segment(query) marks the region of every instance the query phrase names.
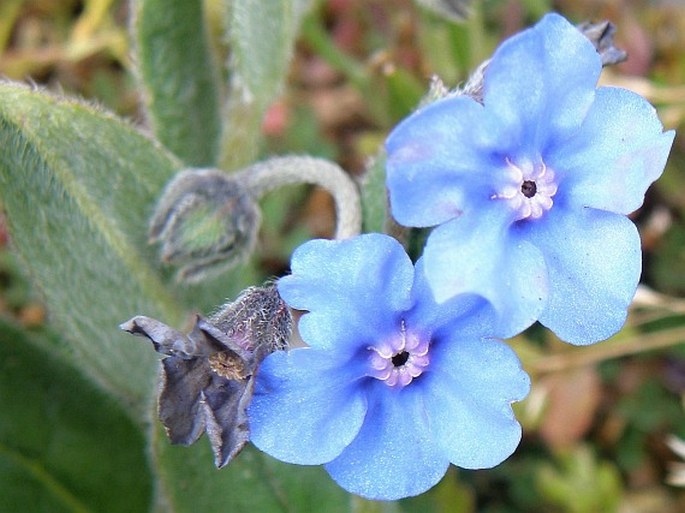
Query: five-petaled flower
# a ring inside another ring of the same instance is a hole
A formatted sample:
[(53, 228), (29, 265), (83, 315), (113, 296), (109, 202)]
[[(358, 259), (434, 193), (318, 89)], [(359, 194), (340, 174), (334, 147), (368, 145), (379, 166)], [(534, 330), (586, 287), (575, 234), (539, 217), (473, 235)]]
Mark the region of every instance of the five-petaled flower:
[(486, 468), (499, 464), (512, 453), (520, 441), (521, 429), (512, 412), (511, 403), (527, 396), (530, 382), (514, 352), (504, 343), (493, 338), (495, 313), (488, 302), (476, 295), (460, 295), (437, 305), (424, 278), (421, 259), (415, 268), (399, 243), (386, 235), (369, 234), (342, 241), (312, 240), (294, 251), (291, 274), (278, 281), (279, 294), (293, 308), (307, 311), (299, 321), (300, 334), (309, 347), (273, 353), (264, 360), (257, 376), (254, 398), (248, 411), (253, 444), (282, 461), (300, 464), (321, 464), (344, 489), (368, 498), (389, 500), (419, 494), (434, 485), (444, 474), (450, 463), (466, 468)]
[(437, 302), (443, 302), (457, 293), (469, 292), (485, 296), (499, 311), (505, 336), (512, 336), (537, 320), (571, 344), (587, 344), (608, 338), (622, 327), (642, 270), (639, 233), (626, 215), (641, 207), (647, 187), (662, 173), (674, 136), (673, 130), (665, 133), (653, 107), (643, 98), (625, 89), (596, 86), (602, 63), (593, 45), (560, 15), (548, 14), (535, 26), (502, 43), (485, 69), (482, 104), (465, 95), (455, 95), (436, 101), (407, 118), (387, 137), (387, 179), (393, 216), (404, 226), (435, 227), (424, 250), (424, 268)]

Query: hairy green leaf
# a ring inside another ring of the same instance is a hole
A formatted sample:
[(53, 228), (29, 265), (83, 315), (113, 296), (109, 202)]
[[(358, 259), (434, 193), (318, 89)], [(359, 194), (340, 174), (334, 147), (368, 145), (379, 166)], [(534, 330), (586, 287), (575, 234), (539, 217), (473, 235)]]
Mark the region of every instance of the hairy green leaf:
[(277, 461), (259, 452), (252, 447), (248, 447), (228, 466), (220, 470), (215, 468), (208, 441), (203, 437), (191, 447), (170, 446), (161, 429), (155, 428), (156, 439), (153, 450), (160, 477), (160, 487), (165, 493), (165, 497), (159, 500), (157, 508), (159, 512), (190, 513), (201, 511), (207, 513), (231, 512), (236, 513), (249, 513), (257, 511), (261, 513), (284, 512), (324, 511), (328, 513), (344, 513), (348, 511), (349, 496), (333, 482), (322, 467), (288, 465)]
[(0, 448), (0, 512), (39, 512), (62, 513), (114, 512), (128, 513), (148, 510), (152, 499), (152, 484), (146, 459), (144, 437), (117, 404), (92, 385), (72, 367), (43, 349), (54, 344), (45, 335), (25, 332), (15, 325), (0, 319)]
[(363, 232), (387, 232), (390, 213), (389, 212), (388, 196), (385, 181), (386, 176), (385, 169), (386, 159), (385, 150), (381, 149), (367, 168), (366, 173), (362, 178), (361, 198), (363, 222)]
[(268, 107), (281, 92), (292, 54), (301, 19), (311, 5), (311, 0), (243, 0), (239, 2), (229, 2), (227, 26), (232, 49), (231, 68), (231, 89), (228, 104), (227, 122), (224, 127), (221, 162), (225, 169), (234, 169), (250, 163), (256, 158), (260, 140), (262, 119)]
[(146, 244), (147, 220), (157, 195), (177, 165), (174, 159), (152, 142), (115, 117), (83, 104), (58, 99), (16, 84), (0, 82), (0, 197), (7, 212), (13, 243), (44, 294), (51, 315), (73, 347), (76, 362), (88, 375), (125, 402), (137, 407), (139, 415), (146, 409), (153, 387), (151, 380), (155, 375), (156, 357), (147, 346), (121, 332), (117, 325), (138, 312), (179, 323), (181, 311), (158, 275), (154, 250)]
[(144, 90), (147, 108), (156, 137), (188, 165), (197, 166), (210, 166), (216, 164), (221, 129), (220, 108), (220, 83), (214, 56), (211, 51), (203, 15), (203, 2), (199, 0), (138, 0), (136, 4), (134, 30), (140, 79)]

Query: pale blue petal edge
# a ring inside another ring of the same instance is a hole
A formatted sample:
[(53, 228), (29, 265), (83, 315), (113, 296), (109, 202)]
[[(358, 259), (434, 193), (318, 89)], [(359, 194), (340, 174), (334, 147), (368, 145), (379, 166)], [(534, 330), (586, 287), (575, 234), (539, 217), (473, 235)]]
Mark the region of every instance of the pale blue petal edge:
[(590, 207), (628, 215), (641, 206), (647, 189), (663, 172), (675, 135), (674, 131), (663, 132), (663, 127), (653, 106), (639, 95), (625, 89), (604, 87), (597, 90), (595, 101), (580, 130), (574, 138), (559, 145), (544, 158), (561, 180), (556, 201), (577, 208)]
[(543, 257), (538, 248), (528, 241), (517, 238), (510, 232), (508, 219), (504, 218), (493, 209), (484, 209), (480, 214), (456, 219), (434, 229), (428, 239), (424, 250), (425, 270), (427, 278), (437, 302), (442, 303), (459, 294), (474, 294), (482, 296), (490, 302), (498, 313), (498, 322), (492, 334), (499, 337), (506, 338), (516, 335), (536, 321), (546, 305), (548, 289), (547, 273)]
[(378, 381), (370, 392), (368, 415), (356, 439), (334, 460), (325, 466), (332, 478), (346, 490), (369, 499), (382, 500), (394, 500), (423, 493), (437, 483), (446, 472), (449, 462), (442, 447), (431, 430), (431, 420), (427, 417), (421, 387), (411, 385), (401, 390), (393, 390)]
[(268, 356), (262, 363), (257, 373), (254, 395), (248, 410), (252, 443), (263, 451), (284, 462), (310, 465), (327, 463), (339, 455), (357, 435), (365, 417), (367, 406), (366, 398), (357, 381), (364, 371), (359, 362), (347, 361), (334, 351), (302, 348), (289, 351), (277, 351)]
[(479, 140), (480, 127), (486, 122), (482, 106), (468, 97), (460, 96), (440, 100), (425, 107), (403, 121), (391, 132), (386, 141), (387, 158), (386, 162), (387, 184), (393, 216), (401, 225), (423, 227), (436, 225), (458, 216), (467, 205), (470, 190), (477, 190), (479, 181), (486, 178), (489, 167), (487, 152), (488, 141)]
[(499, 118), (501, 124), (507, 126), (509, 137), (503, 140), (500, 149), (514, 159), (525, 156), (532, 159), (536, 153), (544, 155), (549, 145), (557, 144), (573, 135), (577, 131), (593, 101), (596, 85), (601, 69), (601, 59), (591, 43), (571, 24), (558, 14), (552, 13), (546, 15), (534, 26), (513, 36), (501, 44), (494, 54), (485, 71), (484, 84), (484, 104), (489, 114)]
[(608, 338), (620, 330), (624, 323), (641, 274), (641, 246), (638, 231), (634, 224), (623, 215), (591, 209), (569, 212), (557, 208), (551, 210), (549, 222), (532, 227), (530, 238), (534, 240), (544, 255), (549, 275), (549, 295), (546, 307), (538, 319), (564, 341), (577, 345), (591, 344)]
[(521, 366), (519, 359), (511, 348), (500, 340), (469, 337), (457, 332), (447, 332), (432, 350), (431, 371), (425, 375), (426, 382), (420, 384), (425, 387), (426, 409), (436, 437), (453, 464), (469, 469), (488, 468), (497, 465), (513, 453), (521, 438), (521, 428), (512, 411), (511, 403), (524, 399), (530, 390), (530, 379)]
[(363, 334), (372, 337), (377, 334), (386, 333), (396, 325), (397, 317), (396, 313), (407, 310), (411, 305), (411, 290), (414, 274), (413, 265), (401, 245), (394, 238), (381, 234), (366, 234), (345, 240), (313, 240), (302, 245), (294, 252), (291, 265), (292, 274), (278, 280), (278, 289), (281, 296), (290, 307), (311, 312), (301, 318), (299, 326), (301, 335), (307, 344), (314, 347), (340, 347), (347, 344), (356, 345), (355, 336)]

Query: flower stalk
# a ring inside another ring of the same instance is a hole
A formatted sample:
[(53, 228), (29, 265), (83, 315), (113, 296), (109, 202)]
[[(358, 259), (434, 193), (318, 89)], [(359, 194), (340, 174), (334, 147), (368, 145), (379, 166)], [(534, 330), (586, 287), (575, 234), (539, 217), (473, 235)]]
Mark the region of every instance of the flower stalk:
[(361, 215), (360, 196), (357, 186), (346, 172), (336, 164), (324, 159), (307, 156), (285, 156), (276, 157), (257, 163), (246, 168), (234, 175), (237, 180), (246, 187), (254, 199), (258, 200), (271, 191), (287, 185), (306, 183), (318, 185), (330, 193), (334, 200), (336, 211), (336, 224), (335, 239), (346, 239), (359, 234), (361, 230)]
[(190, 168), (178, 173), (164, 190), (150, 223), (149, 238), (151, 243), (160, 243), (162, 261), (179, 266), (178, 279), (187, 282), (196, 282), (235, 266), (249, 257), (255, 247), (258, 231), (261, 224), (261, 213), (258, 202), (266, 193), (286, 185), (308, 183), (319, 185), (331, 194), (335, 202), (337, 221), (335, 239), (351, 238), (361, 232), (361, 211), (360, 196), (356, 185), (346, 172), (336, 164), (323, 159), (305, 156), (283, 156), (256, 163), (234, 174), (229, 174), (217, 169)]

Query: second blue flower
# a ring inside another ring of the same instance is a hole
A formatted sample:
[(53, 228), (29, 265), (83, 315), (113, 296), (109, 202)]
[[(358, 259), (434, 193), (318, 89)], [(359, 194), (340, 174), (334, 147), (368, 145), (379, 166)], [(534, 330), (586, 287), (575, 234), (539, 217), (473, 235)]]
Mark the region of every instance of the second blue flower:
[(621, 328), (641, 274), (641, 246), (637, 229), (626, 216), (641, 206), (647, 187), (662, 173), (674, 138), (673, 130), (665, 133), (653, 107), (643, 98), (625, 89), (596, 86), (602, 65), (593, 45), (573, 26), (559, 15), (548, 14), (535, 26), (502, 43), (485, 69), (482, 104), (467, 96), (451, 96), (431, 104), (409, 117), (389, 135), (386, 145), (388, 154), (387, 179), (393, 216), (405, 226), (424, 227), (439, 225), (431, 234), (424, 251), (426, 275), (437, 300), (443, 302), (457, 293), (470, 292), (485, 296), (499, 310), (504, 333), (511, 337), (537, 320), (571, 344), (589, 344), (608, 338)]
[(439, 305), (433, 300), (419, 262), (416, 270), (400, 244), (389, 236), (370, 234), (343, 241), (312, 240), (297, 249), (292, 258), (292, 275), (278, 280), (279, 293), (291, 307), (307, 311), (299, 321), (300, 334), (309, 347), (276, 352), (266, 357), (259, 370), (249, 416), (252, 443), (269, 454), (286, 462), (311, 465), (324, 464), (329, 473), (344, 489), (367, 498), (390, 500), (420, 494), (440, 481), (450, 463), (469, 469), (496, 466), (511, 454), (518, 444), (522, 433), (510, 405), (528, 394), (529, 380), (512, 349), (494, 337), (493, 310), (480, 296), (462, 295)]

